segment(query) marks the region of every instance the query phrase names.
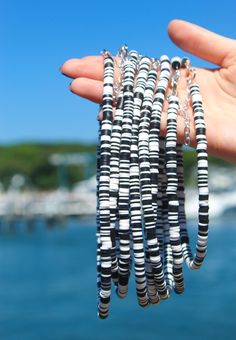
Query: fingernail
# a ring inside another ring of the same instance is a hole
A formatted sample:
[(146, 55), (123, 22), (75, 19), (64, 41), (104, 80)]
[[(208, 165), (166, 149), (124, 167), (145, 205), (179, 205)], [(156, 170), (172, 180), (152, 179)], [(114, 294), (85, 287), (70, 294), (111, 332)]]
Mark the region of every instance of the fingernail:
[(63, 75), (68, 78), (72, 78), (70, 77), (62, 71), (63, 65), (65, 64), (62, 64), (59, 68), (59, 72)]
[(61, 71), (61, 69), (59, 69), (60, 73), (64, 76), (70, 79), (71, 79), (71, 77)]
[(73, 92), (71, 87), (72, 83), (72, 80), (69, 84), (69, 89), (72, 93)]
[(59, 67), (59, 72), (63, 74), (64, 75), (65, 75), (62, 70), (64, 63)]

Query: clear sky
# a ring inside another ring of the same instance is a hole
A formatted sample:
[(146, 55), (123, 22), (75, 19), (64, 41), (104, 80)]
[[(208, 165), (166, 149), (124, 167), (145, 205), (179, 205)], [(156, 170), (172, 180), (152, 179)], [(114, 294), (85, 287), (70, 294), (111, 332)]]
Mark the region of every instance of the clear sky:
[[(236, 39), (236, 0), (214, 1), (201, 0), (195, 1), (158, 1), (114, 1), (36, 0), (0, 0), (0, 39), (1, 43), (0, 60), (0, 143), (24, 141), (77, 141), (92, 142), (96, 140), (97, 132), (97, 105), (77, 97), (68, 91), (67, 87), (70, 81), (59, 74), (59, 67), (68, 58), (99, 54), (104, 47), (115, 53), (122, 44), (127, 43), (129, 48), (136, 49), (141, 53), (153, 56), (159, 56), (164, 53), (171, 57), (177, 54), (181, 56), (186, 54), (175, 47), (168, 37), (167, 28), (169, 21), (175, 18), (187, 20), (223, 35)], [(193, 58), (195, 65), (208, 65), (201, 61)]]

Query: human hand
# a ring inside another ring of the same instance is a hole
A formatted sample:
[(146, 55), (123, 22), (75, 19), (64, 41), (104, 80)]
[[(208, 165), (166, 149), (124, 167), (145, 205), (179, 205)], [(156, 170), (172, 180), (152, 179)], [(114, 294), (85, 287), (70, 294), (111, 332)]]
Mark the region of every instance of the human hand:
[[(219, 68), (213, 69), (197, 68), (197, 72), (196, 81), (199, 85), (202, 93), (207, 131), (208, 149), (209, 154), (236, 163), (236, 40), (226, 38), (206, 30), (193, 24), (179, 20), (174, 20), (169, 25), (168, 30), (170, 38), (182, 49), (196, 56), (219, 66)], [(98, 103), (102, 103), (103, 81), (103, 57), (97, 56), (92, 56), (79, 59), (72, 59), (65, 62), (60, 69), (62, 73), (74, 79), (70, 85), (70, 88), (73, 93)], [(183, 117), (179, 116), (178, 125), (178, 138), (179, 142), (183, 142), (184, 138), (184, 122)], [(195, 132), (193, 116), (193, 112), (190, 112), (190, 131), (191, 146), (195, 146)], [(166, 125), (166, 114), (164, 113), (162, 117), (161, 128), (161, 133), (165, 135)], [(179, 88), (179, 92), (180, 98), (184, 98), (185, 84), (181, 82)], [(115, 78), (118, 74), (118, 70), (115, 68)]]

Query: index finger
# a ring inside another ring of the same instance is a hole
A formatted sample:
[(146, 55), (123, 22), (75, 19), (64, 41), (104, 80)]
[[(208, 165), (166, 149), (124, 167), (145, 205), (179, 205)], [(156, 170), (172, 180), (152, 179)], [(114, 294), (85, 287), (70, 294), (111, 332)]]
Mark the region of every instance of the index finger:
[[(74, 79), (77, 78), (87, 78), (95, 80), (103, 80), (104, 72), (103, 61), (103, 57), (101, 56), (89, 56), (79, 59), (71, 59), (67, 61), (62, 65), (60, 71), (61, 69), (62, 74)], [(118, 76), (119, 72), (117, 65), (115, 63), (115, 78), (119, 77)], [(118, 61), (117, 57), (113, 58)]]

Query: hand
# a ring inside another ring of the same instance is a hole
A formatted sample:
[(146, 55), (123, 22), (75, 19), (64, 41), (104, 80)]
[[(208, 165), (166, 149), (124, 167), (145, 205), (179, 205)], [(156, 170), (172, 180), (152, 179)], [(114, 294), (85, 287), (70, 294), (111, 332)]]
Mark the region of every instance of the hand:
[[(169, 25), (168, 30), (170, 38), (182, 49), (219, 66), (219, 68), (213, 69), (198, 68), (197, 71), (196, 81), (199, 85), (201, 90), (205, 112), (205, 118), (207, 130), (208, 148), (209, 154), (213, 155), (232, 162), (236, 162), (236, 40), (229, 39), (216, 34), (190, 23), (178, 20), (174, 20)], [(71, 59), (64, 63), (61, 69), (62, 73), (74, 79), (70, 85), (70, 89), (74, 93), (97, 103), (101, 103), (102, 99), (103, 85), (103, 57), (96, 56), (91, 58), (91, 56), (80, 59)], [(193, 113), (190, 111), (191, 146), (195, 146), (195, 131), (193, 117)], [(180, 116), (178, 122), (178, 139), (182, 142), (184, 138), (183, 132), (184, 128), (183, 118)], [(166, 123), (166, 114), (162, 116), (161, 133), (165, 135)], [(180, 99), (183, 96), (185, 84), (180, 83), (179, 89)], [(115, 77), (119, 73), (115, 68)]]

